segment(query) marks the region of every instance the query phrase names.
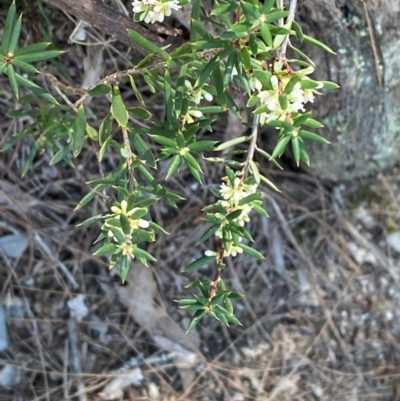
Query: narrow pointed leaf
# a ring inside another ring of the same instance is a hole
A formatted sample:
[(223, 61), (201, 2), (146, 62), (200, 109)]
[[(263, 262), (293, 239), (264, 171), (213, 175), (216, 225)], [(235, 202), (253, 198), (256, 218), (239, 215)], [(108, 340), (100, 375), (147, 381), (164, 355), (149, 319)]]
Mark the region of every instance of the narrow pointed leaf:
[(190, 321), (187, 329), (187, 333), (193, 329), (199, 322), (201, 319), (206, 313), (206, 311), (204, 310), (198, 310), (194, 315)]
[(141, 47), (146, 50), (152, 53), (157, 53), (161, 55), (164, 60), (168, 61), (172, 58), (171, 57), (166, 51), (162, 49), (134, 30), (128, 29), (128, 33), (131, 39)]
[(119, 87), (117, 86), (113, 86), (112, 93), (113, 94), (112, 99), (111, 112), (114, 118), (118, 123), (121, 127), (126, 127), (128, 122), (128, 113), (121, 96)]
[(16, 7), (15, 0), (14, 0), (10, 6), (7, 15), (5, 25), (3, 30), (2, 49), (4, 53), (8, 53), (9, 51), (9, 46), (15, 23), (16, 11)]
[(9, 64), (7, 69), (7, 73), (9, 80), (11, 88), (13, 92), (17, 99), (19, 99), (19, 89), (18, 84), (17, 75), (14, 69), (13, 65)]
[(190, 272), (198, 269), (204, 265), (214, 260), (215, 260), (215, 256), (204, 256), (194, 261), (187, 266), (185, 267), (184, 272)]
[(84, 143), (86, 127), (86, 119), (83, 104), (81, 104), (78, 109), (78, 112), (77, 119), (75, 120), (73, 136), (72, 141), (72, 146), (74, 157), (77, 157), (81, 151)]
[(19, 49), (15, 50), (14, 55), (16, 57), (17, 57), (28, 54), (42, 52), (52, 43), (50, 42), (39, 42), (41, 43), (37, 43), (29, 45)]
[(329, 144), (331, 143), (321, 136), (312, 132), (305, 130), (300, 130), (299, 134), (302, 139), (310, 140), (316, 142), (323, 144)]
[(57, 100), (49, 93), (45, 90), (28, 79), (17, 73), (16, 74), (15, 73), (16, 77), (18, 83), (26, 88), (36, 95), (41, 97), (49, 102), (54, 104), (58, 104)]
[(261, 253), (250, 247), (246, 245), (242, 244), (238, 245), (244, 250), (242, 251), (249, 255), (254, 257), (257, 259), (264, 259), (264, 257)]
[(14, 25), (10, 40), (8, 47), (8, 52), (13, 53), (14, 53), (15, 50), (17, 46), (21, 31), (22, 21), (22, 13), (19, 18), (16, 21), (15, 25)]
[(180, 166), (182, 162), (182, 158), (181, 155), (177, 154), (172, 159), (169, 165), (169, 166), (166, 179), (170, 177)]
[(49, 59), (56, 57), (57, 57), (63, 53), (63, 51), (57, 50), (48, 50), (50, 51), (45, 51), (36, 53), (32, 53), (18, 56), (16, 56), (16, 58), (24, 62), (30, 63)]
[(292, 148), (293, 154), (297, 167), (299, 167), (300, 161), (300, 150), (299, 137), (297, 136), (293, 136), (291, 139)]

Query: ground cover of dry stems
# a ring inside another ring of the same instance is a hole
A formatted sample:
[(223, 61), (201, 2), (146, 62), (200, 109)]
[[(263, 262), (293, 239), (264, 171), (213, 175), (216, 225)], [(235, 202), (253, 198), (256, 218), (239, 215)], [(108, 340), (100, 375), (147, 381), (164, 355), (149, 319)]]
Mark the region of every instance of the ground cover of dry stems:
[[(73, 169), (62, 164), (48, 168), (50, 157), (45, 151), (37, 157), (30, 172), (21, 180), (20, 172), (32, 141), (27, 139), (0, 157), (0, 240), (9, 235), (23, 251), (17, 257), (9, 256), (10, 249), (3, 247), (0, 254), (0, 294), (6, 315), (9, 347), (0, 354), (0, 369), (12, 371), (12, 382), (0, 387), (0, 400), (99, 400), (112, 395), (125, 400), (247, 400), (396, 400), (400, 398), (400, 323), (400, 257), (388, 245), (386, 234), (400, 230), (400, 176), (398, 171), (370, 181), (325, 185), (312, 176), (312, 171), (278, 171), (262, 164), (262, 170), (281, 188), (282, 194), (263, 187), (269, 218), (253, 218), (251, 231), (257, 248), (267, 258), (260, 262), (243, 255), (228, 262), (224, 277), (231, 287), (246, 294), (244, 299), (236, 303), (236, 313), (244, 326), (227, 328), (206, 317), (189, 337), (184, 332), (190, 315), (172, 301), (189, 295), (184, 285), (196, 279), (212, 277), (212, 269), (205, 268), (189, 276), (181, 273), (183, 267), (213, 244), (197, 245), (197, 240), (206, 227), (202, 221), (202, 207), (213, 201), (209, 188), (219, 182), (223, 171), (217, 166), (203, 164), (205, 188), (199, 187), (185, 170), (165, 184), (186, 198), (176, 210), (162, 203), (152, 210), (153, 218), (169, 232), (170, 236), (162, 235), (147, 249), (158, 259), (148, 270), (135, 266), (126, 286), (122, 287), (118, 277), (108, 270), (106, 260), (92, 256), (99, 226), (77, 228), (76, 224), (90, 216), (104, 211), (110, 204), (107, 196), (100, 196), (81, 211), (72, 211), (88, 189), (86, 183), (100, 172), (94, 148), (88, 143)], [(0, 105), (0, 144), (24, 126), (24, 121), (7, 119), (6, 112), (17, 107), (11, 96), (3, 96)], [(117, 45), (109, 45), (103, 66), (106, 71), (127, 68), (129, 56)], [(78, 61), (83, 50), (74, 46), (62, 61), (70, 72), (73, 86), (86, 79)], [(94, 115), (103, 116), (109, 105), (105, 102), (93, 101), (89, 107)], [(118, 154), (108, 153), (102, 167), (116, 166)], [(215, 127), (222, 141), (224, 128), (220, 121)], [(69, 28), (63, 24), (64, 32), (55, 32), (56, 39), (65, 36)], [(73, 311), (84, 309), (84, 317), (73, 318)], [(152, 98), (153, 112), (163, 113)], [(44, 77), (40, 77), (42, 83), (55, 90)], [(135, 104), (125, 91), (125, 102)], [(166, 176), (162, 165), (157, 177)], [(1, 77), (0, 87), (7, 85)]]

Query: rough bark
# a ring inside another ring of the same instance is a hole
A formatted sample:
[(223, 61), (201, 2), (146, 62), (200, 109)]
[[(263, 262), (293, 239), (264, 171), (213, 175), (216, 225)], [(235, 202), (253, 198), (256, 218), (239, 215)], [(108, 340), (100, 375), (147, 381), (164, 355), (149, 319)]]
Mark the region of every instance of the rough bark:
[(311, 147), (312, 153), (312, 166), (320, 177), (335, 181), (373, 175), (393, 167), (400, 159), (400, 31), (399, 27), (400, 15), (400, 1), (372, 0), (364, 2), (357, 0), (308, 0), (300, 4), (299, 15), (305, 30), (337, 51), (337, 56), (330, 55), (314, 48), (307, 48), (308, 53), (317, 65), (316, 79), (328, 79), (342, 85), (340, 90), (332, 91), (319, 100), (315, 111), (317, 116), (325, 125), (323, 133), (334, 145), (328, 146), (315, 145)]
[(127, 30), (131, 29), (135, 30), (153, 42), (160, 45), (165, 45), (165, 41), (158, 35), (152, 32), (141, 25), (132, 21), (133, 20), (119, 13), (114, 9), (96, 0), (44, 0), (44, 2), (54, 6), (90, 24), (101, 32), (115, 38), (120, 41), (133, 48), (139, 54), (145, 56), (148, 52), (133, 42), (130, 38)]

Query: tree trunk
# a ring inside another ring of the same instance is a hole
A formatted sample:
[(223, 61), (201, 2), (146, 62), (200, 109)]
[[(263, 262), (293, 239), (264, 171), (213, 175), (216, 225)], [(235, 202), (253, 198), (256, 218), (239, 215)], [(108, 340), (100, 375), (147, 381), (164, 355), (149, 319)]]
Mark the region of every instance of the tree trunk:
[(338, 90), (329, 91), (323, 98), (319, 98), (314, 111), (315, 115), (326, 127), (321, 131), (326, 138), (332, 142), (331, 146), (311, 145), (311, 164), (315, 172), (322, 178), (335, 181), (373, 175), (393, 167), (400, 159), (400, 1), (382, 0), (371, 0), (363, 2), (359, 0), (307, 0), (299, 3), (298, 17), (305, 33), (309, 33), (336, 51), (336, 56), (324, 52), (317, 48), (306, 47), (307, 53), (315, 63), (317, 67), (314, 78), (319, 80), (328, 79), (337, 83), (342, 87)]

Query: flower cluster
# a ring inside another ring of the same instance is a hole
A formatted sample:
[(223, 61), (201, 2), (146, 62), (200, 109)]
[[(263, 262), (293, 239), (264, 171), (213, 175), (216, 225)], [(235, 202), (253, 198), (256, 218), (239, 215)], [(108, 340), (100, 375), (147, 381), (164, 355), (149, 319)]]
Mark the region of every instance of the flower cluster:
[[(220, 225), (215, 235), (224, 240), (228, 240), (229, 244), (229, 248), (226, 247), (226, 242), (224, 245), (225, 247), (223, 256), (226, 257), (231, 255), (235, 256), (243, 251), (241, 247), (237, 244), (242, 240), (242, 237), (237, 235), (235, 240), (235, 234), (229, 230), (228, 226), (236, 225), (236, 227), (244, 227), (245, 223), (250, 221), (249, 215), (252, 209), (251, 203), (240, 204), (241, 200), (256, 192), (258, 186), (254, 184), (249, 184), (240, 177), (236, 176), (233, 180), (228, 177), (223, 177), (222, 180), (224, 181), (221, 185), (219, 193), (222, 199), (219, 200), (216, 205), (221, 207), (225, 210), (227, 214), (218, 212), (213, 215), (220, 221)], [(228, 215), (236, 211), (240, 211), (235, 218), (227, 218)], [(205, 255), (210, 256), (212, 251), (207, 251)]]
[[(320, 89), (324, 85), (321, 81), (316, 88), (310, 89), (303, 89), (302, 81), (311, 80), (306, 76), (314, 71), (313, 66), (308, 68), (298, 71), (294, 75), (286, 72), (272, 75), (270, 81), (272, 89), (262, 90), (262, 84), (258, 79), (253, 76), (249, 77), (249, 81), (250, 87), (253, 92), (258, 92), (257, 95), (260, 101), (260, 105), (266, 107), (267, 111), (260, 113), (260, 123), (262, 124), (274, 120), (279, 120), (284, 121), (294, 113), (305, 112), (304, 105), (308, 102), (314, 102), (314, 93), (319, 94), (315, 89)], [(289, 93), (285, 93), (285, 88), (294, 76), (298, 76), (299, 80), (292, 88)], [(285, 95), (285, 106), (282, 105), (282, 95)]]
[[(140, 218), (146, 213), (146, 209), (138, 208), (127, 209), (128, 206), (126, 200), (122, 200), (120, 207), (116, 206), (112, 206), (111, 209), (112, 214), (105, 215), (105, 220), (101, 230), (106, 232), (109, 239), (119, 244), (121, 236), (125, 239), (125, 243), (130, 244), (132, 235), (135, 230), (149, 228), (149, 221)], [(123, 227), (122, 225), (121, 216), (124, 216), (124, 219), (127, 223), (129, 229)]]
[(173, 10), (177, 10), (182, 7), (178, 4), (178, 0), (165, 1), (159, 0), (134, 0), (132, 3), (134, 14), (142, 13), (140, 19), (147, 23), (163, 22), (165, 16), (170, 16), (172, 11)]

